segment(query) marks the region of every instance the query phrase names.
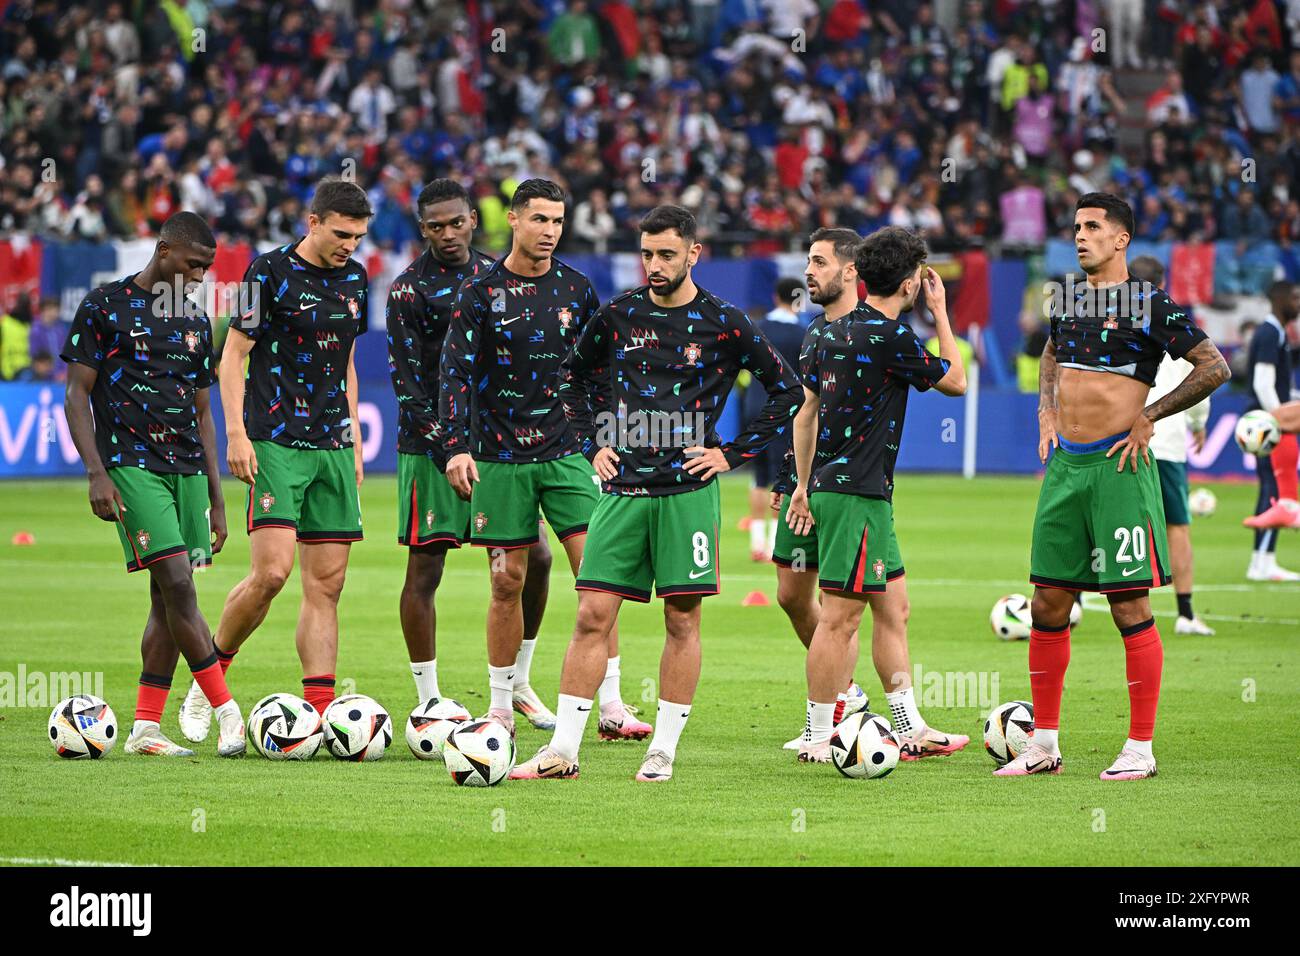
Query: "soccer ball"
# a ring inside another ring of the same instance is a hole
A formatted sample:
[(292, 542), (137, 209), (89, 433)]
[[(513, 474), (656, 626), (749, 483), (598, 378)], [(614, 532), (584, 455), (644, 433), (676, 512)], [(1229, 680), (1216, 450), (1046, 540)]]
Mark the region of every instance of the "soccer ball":
[(443, 756), (449, 773), (457, 785), (477, 787), (493, 786), (503, 780), (515, 764), (515, 743), (508, 730), (498, 721), (485, 719), (465, 723), (454, 729), (446, 739), (443, 749)]
[(895, 769), (899, 760), (900, 751), (898, 742), (886, 720), (878, 715), (865, 711), (860, 711), (844, 719), (834, 730), (830, 739), (830, 750), (833, 764), (844, 776), (856, 779), (871, 779), (886, 776)]
[(1029, 743), (1034, 731), (1034, 714), (1032, 704), (1024, 701), (1012, 701), (998, 706), (989, 715), (984, 724), (985, 749), (998, 765), (1002, 766), (1022, 753)]
[(277, 693), (263, 698), (253, 708), (248, 719), (247, 734), (249, 743), (256, 752), (271, 760), (310, 760), (317, 752), (324, 738), (321, 716), (312, 704), (291, 694)]
[(1235, 439), (1241, 450), (1247, 454), (1257, 456), (1268, 456), (1281, 440), (1281, 433), (1276, 417), (1260, 408), (1246, 413), (1239, 418), (1235, 430)]
[(392, 738), (391, 719), (382, 706), (366, 695), (352, 694), (337, 698), (326, 708), (324, 720), (325, 744), (337, 759), (353, 761), (371, 761), (380, 759)]
[(990, 620), (993, 631), (999, 638), (1006, 641), (1027, 639), (1030, 635), (1031, 618), (1029, 601), (1023, 594), (1013, 594), (1000, 598), (994, 605), (990, 616)]
[(1190, 494), (1188, 499), (1189, 509), (1193, 516), (1199, 518), (1208, 518), (1215, 513), (1217, 506), (1217, 499), (1215, 495), (1210, 489), (1202, 487), (1197, 489)]
[(51, 712), (48, 724), (49, 739), (57, 754), (66, 759), (99, 759), (112, 749), (117, 738), (117, 720), (111, 708), (104, 700), (92, 695), (79, 695), (61, 700)]
[(405, 731), (406, 740), (413, 754), (419, 759), (432, 760), (443, 760), (443, 744), (453, 730), (472, 719), (470, 712), (460, 703), (449, 698), (433, 698), (418, 705), (410, 714)]

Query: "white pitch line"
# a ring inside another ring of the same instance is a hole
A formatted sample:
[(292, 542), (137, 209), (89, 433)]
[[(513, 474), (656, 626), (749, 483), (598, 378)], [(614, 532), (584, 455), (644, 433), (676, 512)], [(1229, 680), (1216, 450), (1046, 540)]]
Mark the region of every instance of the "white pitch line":
[(0, 857), (0, 865), (29, 866), (43, 866), (89, 868), (123, 868), (143, 866), (153, 867), (157, 864), (140, 864), (121, 862), (82, 860), (74, 860), (59, 858)]
[[(1234, 623), (1265, 624), (1300, 626), (1300, 619), (1282, 619), (1252, 616), (1246, 617), (1230, 615), (1208, 614), (1197, 614), (1203, 620)], [(1090, 611), (1109, 612), (1109, 602), (1099, 604), (1091, 594), (1084, 599), (1084, 609)], [(1177, 610), (1152, 610), (1153, 615), (1158, 617), (1177, 618)], [(1198, 585), (1196, 591), (1208, 590)]]

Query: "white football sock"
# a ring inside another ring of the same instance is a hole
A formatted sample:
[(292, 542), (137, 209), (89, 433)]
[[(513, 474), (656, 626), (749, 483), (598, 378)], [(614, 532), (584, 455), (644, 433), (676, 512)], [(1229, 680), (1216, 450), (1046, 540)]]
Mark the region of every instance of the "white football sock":
[(514, 669), (513, 688), (520, 690), (530, 687), (530, 674), (531, 662), (536, 644), (536, 638), (522, 641), (516, 659)]
[(1126, 740), (1124, 749), (1131, 750), (1149, 759), (1153, 759), (1152, 741), (1137, 741), (1130, 738)]
[(751, 519), (750, 527), (751, 551), (763, 551), (766, 540), (766, 521), (763, 519)]
[(417, 690), (417, 697), (421, 703), (441, 696), (438, 686), (436, 668), (436, 660), (431, 660), (424, 662), (411, 662), (410, 667)]
[(137, 720), (134, 720), (131, 738), (136, 738), (146, 731), (155, 731), (159, 730), (159, 723), (152, 721)]
[(607, 659), (607, 666), (605, 676), (599, 688), (599, 698), (602, 711), (608, 708), (622, 705), (620, 686), (620, 656), (615, 656)]
[(576, 761), (583, 733), (594, 701), (560, 693), (557, 703), (556, 716), (556, 727), (549, 747), (567, 760)]
[(690, 713), (691, 705), (674, 703), (661, 698), (658, 702), (656, 722), (654, 732), (648, 750), (659, 750), (667, 754), (670, 760), (675, 759), (677, 745)]
[(895, 732), (911, 737), (919, 734), (927, 729), (927, 725), (920, 715), (915, 703), (913, 688), (910, 687), (904, 690), (885, 694)]
[(225, 703), (214, 709), (214, 715), (219, 722), (224, 717), (232, 714), (239, 716), (238, 706), (233, 697)]
[(803, 740), (805, 744), (820, 743), (829, 740), (833, 729), (834, 703), (818, 703), (808, 699), (806, 706), (806, 722)]
[(1059, 729), (1050, 729), (1036, 728), (1032, 737), (1032, 743), (1037, 745), (1050, 755), (1057, 755), (1059, 751), (1059, 743), (1058, 741)]
[(508, 712), (512, 711), (513, 685), (515, 670), (514, 666), (496, 667), (489, 665), (489, 680), (491, 697), (489, 706), (493, 710), (502, 710)]
[(766, 521), (767, 531), (767, 543), (766, 552), (770, 554), (774, 552), (775, 548), (775, 541), (778, 529), (778, 523), (779, 519), (769, 519)]

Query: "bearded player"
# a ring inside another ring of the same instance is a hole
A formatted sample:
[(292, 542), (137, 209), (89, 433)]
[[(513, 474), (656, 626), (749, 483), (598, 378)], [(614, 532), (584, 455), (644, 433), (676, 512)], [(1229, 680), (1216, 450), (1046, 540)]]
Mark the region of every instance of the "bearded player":
[(68, 364), (65, 410), (71, 436), (87, 470), (92, 513), (117, 527), (129, 571), (149, 570), (151, 607), (141, 643), (142, 668), (133, 728), (125, 747), (128, 754), (194, 756), (161, 733), (160, 722), (179, 655), (184, 654), (203, 700), (218, 714), (218, 754), (237, 757), (246, 750), (242, 715), (230, 694), (195, 593), (192, 569), (208, 565), (228, 536), (208, 391), (216, 379), (210, 320), (185, 297), (184, 288), (199, 283), (215, 258), (216, 242), (207, 224), (194, 213), (181, 211), (164, 222), (153, 256), (142, 272), (94, 290), (80, 304), (61, 355)]
[[(495, 260), (470, 245), (478, 218), (465, 188), (452, 179), (438, 179), (425, 186), (417, 198), (417, 223), (427, 247), (392, 283), (386, 309), (390, 370), (398, 402), (398, 542), (408, 548), (406, 575), (398, 608), (419, 702), (441, 697), (436, 668), (436, 594), (443, 575), (447, 551), (469, 541), (470, 505), (453, 490), (445, 476), (444, 431), (438, 418), (440, 356), (457, 294), (463, 282), (491, 267)], [(519, 658), (529, 661), (546, 603), (551, 554), (545, 537), (531, 547), (522, 597), (524, 630)], [(531, 690), (527, 666), (516, 666), (514, 706), (537, 726), (553, 728), (553, 717)]]
[[(614, 627), (624, 599), (648, 603), (653, 586), (664, 601), (665, 645), (660, 664), (659, 697), (655, 733), (636, 779), (647, 783), (671, 780), (678, 742), (688, 719), (699, 676), (702, 596), (718, 593), (719, 488), (715, 478), (757, 455), (788, 426), (799, 405), (798, 384), (779, 356), (745, 313), (695, 285), (690, 273), (701, 252), (694, 216), (682, 207), (661, 204), (640, 221), (642, 262), (649, 284), (609, 301), (590, 321), (566, 360), (565, 406), (601, 480), (603, 493), (591, 521), (587, 545), (576, 586), (579, 592), (577, 620), (562, 672), (555, 735), (532, 759), (512, 770), (511, 779), (577, 778), (580, 743), (602, 672), (606, 637)], [(732, 443), (706, 448), (736, 377), (745, 368), (768, 391), (768, 402)]]
[[(540, 541), (539, 518), (543, 513), (561, 541), (576, 577), (597, 497), (596, 477), (567, 421), (559, 396), (562, 360), (599, 305), (588, 279), (553, 255), (565, 224), (565, 193), (556, 183), (531, 178), (518, 186), (507, 217), (513, 233), (511, 253), (467, 281), (458, 294), (442, 352), (439, 414), (445, 426), (446, 478), (458, 495), (470, 503), (470, 543), (487, 548), (492, 592), (487, 616), (490, 716), (514, 732), (513, 705), (537, 727), (553, 727), (555, 718), (530, 688), (529, 671), (534, 642), (527, 641), (523, 598), (531, 550)], [(617, 633), (611, 633), (601, 689), (600, 736), (609, 740), (645, 738), (653, 728), (635, 718), (620, 698)]]
[[(321, 714), (333, 699), (338, 648), (338, 601), (343, 589), (351, 544), (362, 539), (359, 488), (363, 478), (354, 341), (366, 328), (368, 279), (365, 269), (351, 257), (366, 233), (372, 212), (364, 191), (353, 182), (326, 179), (318, 185), (309, 210), (306, 236), (254, 259), (243, 278), (251, 300), (233, 316), (221, 359), (220, 381), (227, 436), (227, 462), (232, 474), (249, 486), (246, 515), (251, 571), (228, 594), (215, 637), (219, 656), (228, 669), (237, 651), (264, 619), (298, 559), (303, 594), (295, 637), (303, 672), (303, 696)], [(193, 686), (181, 711), (181, 729), (190, 740), (201, 740), (208, 732), (209, 712)]]
[[(1075, 223), (1076, 254), (1087, 281), (1052, 305), (1049, 336), (1040, 367), (1039, 458), (1047, 464), (1034, 525), (1031, 559), (1032, 622), (1028, 660), (1036, 726), (1030, 747), (994, 774), (1005, 777), (1062, 771), (1058, 739), (1063, 682), (1069, 660), (1069, 613), (1076, 590), (1105, 593), (1125, 650), (1130, 712), (1128, 738), (1115, 762), (1100, 774), (1101, 780), (1139, 780), (1157, 774), (1152, 747), (1163, 662), (1163, 648), (1150, 608), (1149, 589), (1171, 582), (1164, 514), (1156, 462), (1147, 450), (1157, 421), (1198, 404), (1229, 378), (1229, 368), (1216, 347), (1164, 291), (1130, 277), (1126, 254), (1134, 229), (1133, 213), (1125, 201), (1105, 193), (1088, 193), (1077, 201)], [(1194, 366), (1183, 381), (1156, 402), (1146, 404), (1159, 364), (1165, 354)]]
[[(966, 390), (965, 372), (947, 314), (945, 289), (938, 274), (926, 267), (927, 249), (922, 239), (899, 227), (887, 227), (867, 237), (856, 251), (856, 271), (868, 287), (867, 301), (834, 322), (827, 322), (799, 359), (806, 399), (793, 428), (798, 481), (788, 508), (786, 523), (795, 534), (808, 535), (814, 530), (822, 604), (807, 658), (808, 695), (805, 731), (798, 758), (802, 762), (829, 763), (836, 697), (852, 666), (851, 651), (865, 607), (871, 607), (873, 659), (883, 684), (903, 760), (952, 754), (969, 744), (968, 736), (941, 733), (928, 726), (916, 706), (907, 643), (908, 602), (904, 567), (893, 524), (894, 467), (902, 437), (909, 388), (960, 397)], [(931, 355), (899, 316), (913, 308), (923, 289), (936, 325), (940, 357)]]

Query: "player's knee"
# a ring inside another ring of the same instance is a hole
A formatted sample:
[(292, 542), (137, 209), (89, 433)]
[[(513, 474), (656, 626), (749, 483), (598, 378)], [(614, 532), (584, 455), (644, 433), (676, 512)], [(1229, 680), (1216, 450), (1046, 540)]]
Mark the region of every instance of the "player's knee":
[(549, 575), (552, 567), (553, 556), (545, 537), (541, 537), (537, 544), (528, 549), (527, 566), (526, 572), (528, 576), (540, 575), (544, 576)]
[(576, 619), (574, 637), (574, 641), (604, 641), (613, 623), (609, 615), (602, 609), (594, 607), (590, 604), (580, 603)]
[(1047, 590), (1040, 589), (1035, 591), (1030, 603), (1032, 626), (1056, 628), (1068, 622), (1070, 607), (1073, 602), (1073, 595), (1068, 591)]
[(417, 558), (413, 555), (408, 564), (405, 586), (407, 590), (423, 595), (432, 595), (440, 585), (445, 567), (445, 555), (422, 555)]
[(267, 565), (255, 569), (250, 576), (250, 584), (266, 600), (275, 597), (284, 588), (290, 573), (290, 568), (278, 565)]
[(321, 601), (329, 603), (337, 603), (344, 588), (346, 573), (345, 569), (341, 569), (322, 574), (305, 575), (303, 581), (304, 597), (310, 601)]
[(156, 579), (158, 586), (159, 595), (166, 608), (174, 609), (184, 609), (196, 603), (196, 593), (191, 575), (170, 575), (161, 579)]
[(521, 566), (511, 562), (499, 569), (494, 569), (491, 575), (491, 597), (493, 601), (502, 602), (517, 602), (520, 598), (526, 578), (526, 565)]
[(698, 620), (692, 615), (671, 612), (665, 614), (665, 628), (667, 640), (674, 642), (687, 642), (699, 640), (699, 629)]

